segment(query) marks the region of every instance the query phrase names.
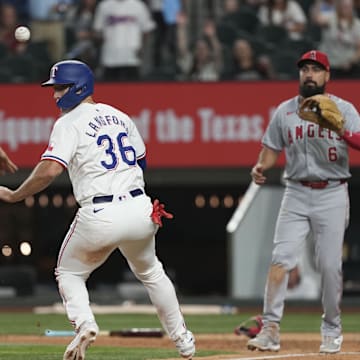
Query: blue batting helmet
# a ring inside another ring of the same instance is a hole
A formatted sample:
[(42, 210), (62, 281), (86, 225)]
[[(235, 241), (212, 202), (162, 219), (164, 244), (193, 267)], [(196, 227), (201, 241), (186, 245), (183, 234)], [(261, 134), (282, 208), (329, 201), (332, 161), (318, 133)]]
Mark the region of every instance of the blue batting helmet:
[(49, 80), (41, 84), (41, 86), (66, 85), (69, 85), (70, 87), (66, 94), (59, 99), (57, 106), (62, 109), (69, 109), (74, 107), (89, 95), (93, 94), (94, 88), (94, 75), (90, 68), (83, 62), (75, 60), (67, 60), (61, 61), (53, 65), (50, 71), (50, 76)]

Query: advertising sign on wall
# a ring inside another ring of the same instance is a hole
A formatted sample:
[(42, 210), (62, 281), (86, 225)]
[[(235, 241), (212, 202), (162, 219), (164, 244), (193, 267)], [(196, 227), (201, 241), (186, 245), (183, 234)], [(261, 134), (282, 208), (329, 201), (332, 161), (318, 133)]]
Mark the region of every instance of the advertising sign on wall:
[[(133, 118), (146, 143), (148, 166), (152, 168), (203, 167), (237, 167), (254, 165), (261, 146), (261, 140), (272, 113), (280, 102), (297, 94), (298, 82), (230, 82), (228, 83), (164, 83), (100, 84), (96, 85), (94, 99), (98, 102), (104, 102), (115, 106), (127, 113)], [(37, 84), (15, 85), (2, 84), (0, 88), (0, 143), (20, 167), (33, 167), (38, 161), (47, 144), (52, 127), (59, 114), (51, 88), (42, 88)], [(360, 99), (355, 97), (359, 85), (356, 81), (330, 83), (329, 91), (350, 101), (360, 110)], [(360, 165), (360, 152), (351, 151), (351, 165)], [(284, 158), (280, 158), (279, 165), (283, 164)]]

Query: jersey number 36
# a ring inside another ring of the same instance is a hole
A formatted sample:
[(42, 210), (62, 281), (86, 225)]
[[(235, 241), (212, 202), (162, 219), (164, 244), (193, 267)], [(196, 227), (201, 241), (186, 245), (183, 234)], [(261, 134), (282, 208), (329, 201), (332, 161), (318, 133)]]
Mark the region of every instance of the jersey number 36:
[(118, 158), (117, 153), (119, 152), (121, 156), (123, 162), (130, 166), (134, 166), (136, 163), (136, 153), (134, 148), (130, 145), (126, 145), (128, 138), (126, 132), (120, 132), (117, 136), (115, 141), (107, 134), (102, 135), (97, 138), (97, 145), (105, 148), (106, 155), (108, 155), (106, 161), (101, 161), (101, 165), (107, 169), (111, 170), (117, 167), (118, 163)]

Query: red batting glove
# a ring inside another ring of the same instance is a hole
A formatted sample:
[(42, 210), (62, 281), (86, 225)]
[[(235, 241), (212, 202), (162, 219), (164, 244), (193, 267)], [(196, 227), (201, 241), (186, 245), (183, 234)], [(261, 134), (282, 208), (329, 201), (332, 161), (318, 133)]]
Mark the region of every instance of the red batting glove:
[(165, 211), (165, 205), (161, 203), (160, 202), (158, 199), (155, 199), (153, 203), (153, 209), (151, 214), (151, 218), (153, 222), (161, 227), (163, 226), (161, 217), (164, 217), (168, 219), (172, 219), (174, 217), (173, 214), (169, 213)]

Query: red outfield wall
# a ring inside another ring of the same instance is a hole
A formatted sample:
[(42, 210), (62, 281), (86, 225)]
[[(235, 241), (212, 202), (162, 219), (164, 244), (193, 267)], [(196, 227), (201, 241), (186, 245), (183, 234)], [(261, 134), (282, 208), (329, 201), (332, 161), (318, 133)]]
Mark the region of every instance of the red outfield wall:
[[(266, 82), (242, 83), (179, 83), (99, 84), (95, 86), (95, 101), (109, 103), (128, 113), (135, 121), (147, 145), (148, 166), (152, 168), (181, 167), (233, 167), (254, 165), (260, 148), (260, 141), (272, 112), (278, 103), (296, 94), (298, 90), (298, 82)], [(5, 148), (16, 163), (22, 167), (34, 167), (46, 146), (52, 126), (58, 114), (58, 110), (52, 97), (52, 89), (42, 88), (38, 85), (0, 85), (0, 144)], [(360, 111), (359, 81), (337, 81), (329, 84), (328, 90), (352, 102)], [(360, 165), (360, 152), (351, 151), (351, 165)], [(283, 163), (282, 157), (278, 165)]]

